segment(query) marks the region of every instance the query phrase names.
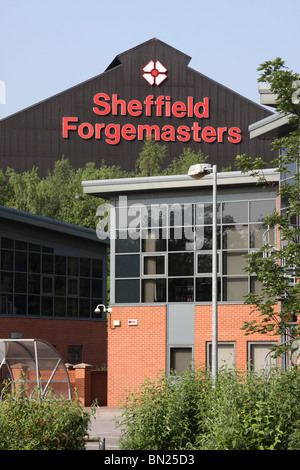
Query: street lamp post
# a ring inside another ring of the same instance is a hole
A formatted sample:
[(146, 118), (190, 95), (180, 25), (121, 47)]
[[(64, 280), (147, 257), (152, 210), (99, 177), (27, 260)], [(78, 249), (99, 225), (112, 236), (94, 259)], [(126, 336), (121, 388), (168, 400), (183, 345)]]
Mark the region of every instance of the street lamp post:
[(201, 179), (206, 175), (212, 173), (213, 175), (213, 226), (212, 249), (212, 377), (214, 382), (217, 378), (218, 374), (218, 301), (217, 276), (217, 165), (212, 166), (205, 164), (197, 164), (190, 167), (188, 175), (196, 179)]

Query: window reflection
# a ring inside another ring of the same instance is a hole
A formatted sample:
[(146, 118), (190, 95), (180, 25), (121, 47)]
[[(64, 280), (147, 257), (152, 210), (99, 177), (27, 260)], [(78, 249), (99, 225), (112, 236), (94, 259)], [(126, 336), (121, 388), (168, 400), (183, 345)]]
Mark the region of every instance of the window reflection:
[(92, 317), (94, 307), (91, 303), (91, 295), (95, 296), (92, 301), (97, 304), (102, 302), (102, 280), (103, 264), (101, 259), (80, 258), (75, 256), (54, 255), (54, 248), (28, 243), (0, 236), (1, 253), (0, 260), (0, 315), (58, 316)]
[(170, 253), (168, 260), (168, 272), (169, 276), (194, 276), (194, 253)]
[(267, 200), (263, 201), (254, 201), (250, 201), (250, 222), (264, 222), (265, 218), (270, 215), (276, 212), (276, 201), (272, 200)]
[(228, 226), (223, 226), (223, 249), (229, 249), (248, 248), (248, 225), (230, 225)]
[[(124, 303), (135, 302), (211, 302), (212, 291), (213, 205), (209, 202), (190, 204), (163, 204), (143, 207), (139, 205), (142, 231), (134, 230), (136, 238), (122, 241), (122, 236), (127, 232), (126, 228), (117, 231), (117, 239), (115, 245), (115, 270), (117, 279), (115, 285), (116, 302)], [(219, 300), (226, 302), (236, 301), (243, 302), (244, 297), (250, 288), (250, 279), (245, 270), (247, 263), (246, 255), (252, 250), (260, 248), (262, 244), (262, 237), (266, 230), (263, 220), (276, 208), (276, 199), (217, 202), (218, 295)], [(268, 233), (268, 241), (273, 244), (275, 240), (275, 232), (272, 228)], [(137, 288), (137, 294), (129, 290)]]
[(166, 300), (166, 279), (144, 279), (142, 282), (142, 302), (150, 302), (148, 303), (157, 302), (165, 302)]
[(223, 203), (222, 208), (223, 208), (222, 215), (222, 222), (225, 223), (235, 223), (248, 222), (248, 203), (247, 201), (244, 201), (240, 202), (231, 202)]

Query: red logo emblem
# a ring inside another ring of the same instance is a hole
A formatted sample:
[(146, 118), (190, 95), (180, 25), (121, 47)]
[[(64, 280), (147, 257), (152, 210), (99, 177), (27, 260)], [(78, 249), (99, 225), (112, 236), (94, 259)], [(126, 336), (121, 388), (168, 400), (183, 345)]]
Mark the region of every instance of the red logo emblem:
[(155, 62), (151, 60), (143, 69), (144, 73), (143, 76), (147, 82), (151, 85), (160, 85), (167, 77), (166, 73), (167, 69), (158, 61)]

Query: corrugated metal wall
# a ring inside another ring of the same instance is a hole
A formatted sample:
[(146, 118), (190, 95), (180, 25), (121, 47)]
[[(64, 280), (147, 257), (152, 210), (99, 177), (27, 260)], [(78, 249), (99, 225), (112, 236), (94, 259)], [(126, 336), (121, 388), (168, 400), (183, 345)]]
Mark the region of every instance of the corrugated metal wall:
[[(218, 164), (219, 169), (231, 165), (234, 170), (234, 156), (244, 153), (254, 157), (261, 156), (269, 162), (272, 157), (269, 141), (249, 141), (248, 125), (272, 114), (264, 108), (250, 101), (189, 67), (190, 57), (178, 51), (159, 40), (153, 39), (119, 55), (102, 74), (18, 113), (0, 121), (0, 168), (11, 167), (20, 172), (37, 166), (41, 175), (46, 175), (49, 169), (53, 168), (54, 162), (61, 159), (63, 155), (69, 159), (74, 168), (82, 167), (88, 162), (95, 162), (99, 167), (103, 159), (109, 165), (117, 164), (129, 172), (135, 168), (135, 164), (144, 143), (135, 139), (131, 141), (124, 140), (116, 145), (111, 145), (101, 139), (81, 139), (76, 132), (71, 132), (68, 139), (62, 138), (62, 118), (67, 116), (79, 118), (79, 123), (118, 123), (122, 126), (130, 122), (135, 126), (143, 123), (175, 126), (185, 125), (192, 127), (194, 120), (198, 121), (200, 126), (227, 127), (237, 126), (241, 129), (243, 138), (240, 144), (233, 144), (224, 139), (224, 143), (211, 143), (190, 141), (186, 143), (178, 142), (162, 142), (167, 148), (168, 155), (165, 162), (165, 166), (175, 157), (181, 154), (184, 148), (189, 147), (196, 151), (202, 150), (205, 155), (209, 155), (209, 161)], [(208, 119), (164, 117), (126, 116), (97, 116), (93, 111), (93, 99), (96, 93), (107, 93), (110, 97), (115, 93), (127, 102), (134, 99), (143, 103), (147, 95), (162, 95), (171, 97), (172, 102), (179, 101), (186, 103), (188, 96), (193, 96), (196, 103), (206, 97), (210, 98), (210, 115)], [(159, 60), (167, 69), (168, 78), (159, 86), (150, 86), (143, 77), (143, 67), (151, 60)]]

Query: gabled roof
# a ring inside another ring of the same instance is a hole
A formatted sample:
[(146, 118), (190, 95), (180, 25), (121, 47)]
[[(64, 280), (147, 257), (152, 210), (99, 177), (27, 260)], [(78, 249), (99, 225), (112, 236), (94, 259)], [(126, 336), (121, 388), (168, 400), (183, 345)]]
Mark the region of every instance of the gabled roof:
[(159, 44), (167, 48), (176, 53), (181, 55), (186, 62), (187, 65), (190, 61), (191, 57), (173, 47), (162, 41), (156, 38), (153, 38), (129, 49), (117, 55), (111, 63), (107, 68), (106, 71), (110, 70), (114, 68), (122, 63), (122, 60), (125, 55), (130, 54), (151, 43), (154, 43)]

